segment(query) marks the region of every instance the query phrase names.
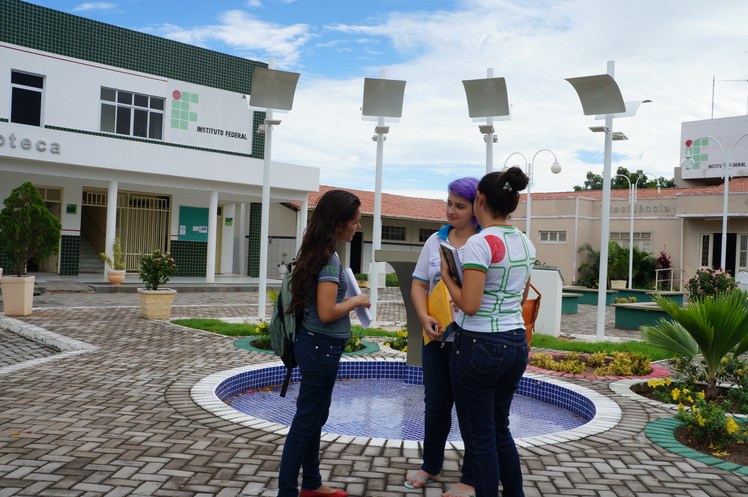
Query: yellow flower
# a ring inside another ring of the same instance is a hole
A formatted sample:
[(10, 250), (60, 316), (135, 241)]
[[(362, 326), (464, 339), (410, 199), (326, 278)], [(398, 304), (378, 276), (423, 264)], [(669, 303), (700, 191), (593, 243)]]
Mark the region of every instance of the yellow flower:
[(723, 457), (729, 455), (729, 452), (727, 451), (716, 451), (712, 452), (712, 455), (716, 457)]
[(672, 382), (672, 378), (671, 377), (667, 377), (665, 380), (665, 385), (669, 386)]
[(679, 399), (681, 391), (677, 388), (674, 388), (671, 392), (672, 399), (674, 400), (674, 401)]
[(728, 433), (731, 434), (737, 433), (740, 429), (740, 427), (735, 421), (732, 416), (728, 416), (727, 419), (726, 424), (726, 428)]
[(677, 407), (679, 411), (685, 411), (685, 407), (682, 403), (678, 403)]
[(741, 367), (741, 369), (738, 369), (736, 373), (737, 373), (737, 375), (742, 377), (744, 375), (744, 371)]
[(705, 420), (701, 414), (699, 413), (697, 413), (694, 417), (697, 422), (701, 427), (705, 426)]
[(694, 402), (692, 397), (690, 396), (688, 396), (686, 400), (688, 400), (688, 402), (693, 404)]
[(701, 400), (705, 399), (705, 392), (702, 390), (697, 394), (698, 398), (703, 399)]

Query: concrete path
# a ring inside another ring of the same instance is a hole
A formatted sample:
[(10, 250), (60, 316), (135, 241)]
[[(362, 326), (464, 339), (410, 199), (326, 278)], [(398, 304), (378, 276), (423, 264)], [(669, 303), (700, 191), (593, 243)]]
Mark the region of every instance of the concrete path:
[[(274, 359), (270, 356), (236, 348), (229, 338), (140, 318), (136, 293), (57, 293), (50, 291), (35, 298), (34, 314), (21, 320), (0, 319), (0, 496), (175, 496), (251, 496), (274, 497), (283, 437), (231, 424), (199, 408), (190, 398), (190, 388), (200, 379), (217, 371)], [(748, 476), (718, 469), (671, 453), (651, 443), (642, 433), (647, 423), (672, 413), (613, 392), (607, 382), (569, 379), (612, 398), (624, 410), (621, 422), (609, 431), (577, 441), (520, 449), (527, 497), (614, 496), (664, 497), (745, 496), (748, 492)], [(439, 496), (458, 480), (462, 453), (449, 449), (441, 482), (419, 491), (408, 490), (401, 485), (406, 471), (415, 470), (421, 462), (419, 451), (392, 444), (360, 446), (335, 441), (322, 445), (323, 478), (354, 496), (381, 497)], [(254, 317), (258, 312), (255, 292), (179, 292), (175, 302), (173, 317)], [(398, 292), (382, 291), (379, 320), (397, 326), (405, 321)], [(562, 330), (570, 334), (594, 334), (595, 311), (582, 305), (580, 314), (562, 319)], [(66, 345), (68, 350), (58, 353), (42, 346), (35, 340)], [(636, 334), (610, 327), (605, 335), (625, 337)]]

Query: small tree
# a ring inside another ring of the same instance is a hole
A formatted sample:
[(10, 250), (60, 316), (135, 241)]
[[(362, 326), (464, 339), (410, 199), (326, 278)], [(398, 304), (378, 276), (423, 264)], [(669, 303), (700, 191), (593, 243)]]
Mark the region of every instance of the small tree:
[(20, 278), (25, 273), (28, 262), (33, 259), (40, 261), (58, 252), (61, 233), (61, 223), (47, 208), (40, 194), (31, 182), (26, 182), (14, 189), (4, 201), (4, 207), (0, 214), (0, 233), (5, 249), (6, 256), (11, 267)]
[(682, 306), (672, 300), (655, 294), (652, 299), (667, 313), (671, 320), (662, 318), (653, 326), (642, 326), (642, 336), (646, 342), (689, 358), (693, 358), (700, 354), (703, 358), (707, 384), (706, 395), (709, 400), (715, 399), (717, 394), (717, 372), (723, 358), (730, 354), (736, 358), (748, 350), (748, 294), (739, 290), (719, 293), (713, 297), (696, 299)]

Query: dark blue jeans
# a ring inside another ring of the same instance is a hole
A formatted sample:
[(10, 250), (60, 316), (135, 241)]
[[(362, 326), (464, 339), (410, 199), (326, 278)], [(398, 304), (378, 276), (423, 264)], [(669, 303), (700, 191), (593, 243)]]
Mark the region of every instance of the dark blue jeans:
[[(425, 406), (424, 421), (423, 461), (421, 469), (426, 472), (433, 475), (440, 474), (443, 464), (446, 443), (451, 429), (452, 419), (452, 408), (454, 404), (451, 383), (449, 362), (453, 342), (445, 342), (433, 341), (422, 347), (422, 362)], [(469, 480), (469, 464), (466, 457), (462, 467), (463, 478)]]
[(458, 329), (450, 360), (451, 380), (462, 438), (465, 444), (466, 458), (471, 462), (469, 480), (463, 474), (462, 482), (473, 486), (476, 490), (476, 497), (497, 497), (499, 489), (499, 480), (501, 480), (503, 497), (524, 497), (519, 455), (509, 429), (509, 413), (513, 395), (526, 368), (528, 359), (528, 348), (523, 327), (512, 331), (492, 333), (480, 333)]
[(322, 482), (319, 467), (320, 438), (322, 428), (328, 418), (332, 395), (342, 354), (346, 340), (308, 331), (302, 328), (297, 333), (294, 351), (301, 373), (301, 379), (295, 415), (289, 430), (283, 450), (279, 474), (278, 497), (298, 497), (298, 476), (302, 469), (302, 489), (315, 490), (321, 486)]

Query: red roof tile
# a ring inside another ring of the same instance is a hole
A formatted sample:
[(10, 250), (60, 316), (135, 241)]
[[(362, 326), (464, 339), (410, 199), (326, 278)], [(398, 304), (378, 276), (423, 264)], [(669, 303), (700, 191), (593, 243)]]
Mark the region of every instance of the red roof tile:
[[(385, 193), (382, 193), (382, 216), (388, 218), (421, 220), (441, 222), (445, 220), (445, 214), (446, 202), (442, 200), (410, 197)], [(637, 197), (641, 199), (648, 198), (674, 198), (681, 195), (718, 195), (723, 192), (723, 188), (720, 184), (700, 187), (678, 188), (663, 188), (658, 191), (656, 188), (641, 188), (637, 190)], [(320, 190), (309, 194), (309, 208), (314, 209), (319, 198), (327, 191), (333, 189), (340, 189), (348, 191), (358, 196), (362, 203), (361, 208), (362, 214), (373, 217), (374, 209), (374, 192), (339, 187), (320, 185)], [(602, 197), (602, 190), (585, 190), (565, 192), (532, 192), (533, 199), (555, 199), (580, 198), (599, 201)], [(738, 177), (730, 181), (729, 191), (737, 193), (748, 193), (748, 177)], [(611, 194), (611, 199), (628, 199), (628, 189), (612, 189)], [(526, 201), (526, 195), (523, 193), (521, 201)], [(298, 203), (293, 203), (294, 207), (299, 207)]]

